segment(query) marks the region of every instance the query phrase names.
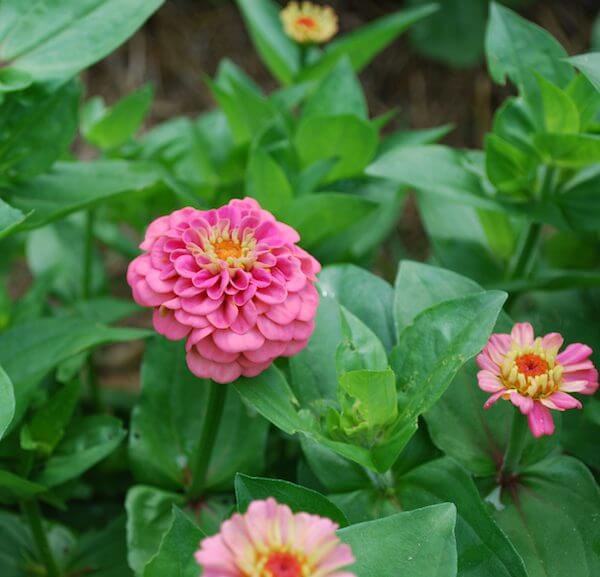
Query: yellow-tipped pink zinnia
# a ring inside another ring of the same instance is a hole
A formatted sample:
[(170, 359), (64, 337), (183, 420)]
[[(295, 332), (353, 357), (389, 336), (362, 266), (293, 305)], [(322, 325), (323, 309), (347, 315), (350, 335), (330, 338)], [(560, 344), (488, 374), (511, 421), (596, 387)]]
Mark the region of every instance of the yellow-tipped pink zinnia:
[(536, 437), (554, 434), (554, 424), (550, 409), (562, 411), (582, 407), (580, 402), (569, 393), (594, 394), (598, 388), (598, 372), (589, 358), (593, 352), (589, 346), (578, 343), (567, 346), (565, 350), (559, 353), (564, 338), (558, 333), (550, 333), (542, 337), (535, 338), (533, 327), (528, 323), (517, 323), (509, 334), (493, 334), (482, 352), (476, 359), (481, 370), (478, 374), (478, 384), (481, 389), (492, 394), (483, 407), (488, 408), (501, 398), (511, 401), (527, 417), (532, 434)]
[(334, 10), (328, 6), (320, 6), (304, 0), (300, 5), (298, 2), (291, 2), (281, 11), (280, 16), (286, 34), (298, 43), (305, 44), (320, 44), (328, 41), (338, 32), (338, 19)]
[(245, 514), (237, 514), (223, 523), (218, 534), (204, 539), (194, 557), (203, 569), (203, 577), (356, 577), (344, 569), (355, 561), (350, 546), (340, 542), (335, 532), (338, 526), (329, 519), (305, 513), (293, 513), (288, 506), (279, 504), (272, 498), (252, 502)]

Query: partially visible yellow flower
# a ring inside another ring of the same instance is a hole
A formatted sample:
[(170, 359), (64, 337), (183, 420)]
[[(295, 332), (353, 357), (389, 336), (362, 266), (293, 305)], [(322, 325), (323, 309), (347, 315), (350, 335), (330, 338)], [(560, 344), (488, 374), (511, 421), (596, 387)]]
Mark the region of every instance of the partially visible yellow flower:
[(297, 2), (291, 2), (281, 11), (280, 16), (286, 34), (297, 42), (302, 44), (315, 43), (324, 43), (330, 40), (338, 31), (338, 19), (334, 10), (328, 6), (320, 6), (304, 0), (301, 5)]

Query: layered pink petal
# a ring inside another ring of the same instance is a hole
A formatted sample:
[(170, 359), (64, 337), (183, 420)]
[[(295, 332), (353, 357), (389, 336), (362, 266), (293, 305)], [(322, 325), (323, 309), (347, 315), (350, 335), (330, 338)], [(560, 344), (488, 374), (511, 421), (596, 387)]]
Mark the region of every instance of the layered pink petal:
[(545, 406), (539, 402), (535, 402), (533, 407), (528, 416), (528, 424), (533, 435), (537, 438), (546, 435), (552, 435), (555, 428), (553, 419), (550, 410)]

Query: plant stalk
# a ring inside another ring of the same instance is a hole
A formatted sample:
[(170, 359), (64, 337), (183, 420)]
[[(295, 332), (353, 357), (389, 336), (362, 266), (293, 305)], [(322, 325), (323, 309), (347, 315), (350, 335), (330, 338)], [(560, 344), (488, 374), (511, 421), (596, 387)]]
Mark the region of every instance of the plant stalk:
[(515, 407), (513, 415), (510, 438), (504, 458), (500, 475), (500, 479), (505, 479), (507, 475), (516, 473), (518, 469), (527, 438), (527, 431), (528, 427), (526, 417), (521, 414), (519, 410)]
[(84, 249), (83, 257), (82, 278), (81, 293), (83, 301), (89, 299), (91, 295), (92, 281), (93, 242), (94, 216), (94, 210), (88, 210), (85, 214), (85, 226)]
[(29, 524), (36, 547), (47, 572), (47, 577), (60, 577), (61, 574), (49, 544), (45, 530), (44, 530), (42, 518), (38, 502), (34, 499), (21, 502), (21, 509)]
[(228, 387), (210, 380), (206, 414), (199, 441), (191, 465), (192, 481), (188, 492), (190, 497), (194, 499), (200, 497), (205, 489), (208, 469), (219, 427), (223, 415)]

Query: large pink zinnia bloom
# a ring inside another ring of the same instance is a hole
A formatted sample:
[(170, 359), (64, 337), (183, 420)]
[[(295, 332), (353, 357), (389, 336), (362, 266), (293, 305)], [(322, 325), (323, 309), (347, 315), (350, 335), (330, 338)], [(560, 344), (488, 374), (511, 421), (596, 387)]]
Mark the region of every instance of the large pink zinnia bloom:
[(567, 346), (563, 352), (558, 352), (563, 344), (563, 337), (556, 332), (535, 339), (533, 326), (527, 322), (514, 325), (511, 334), (493, 334), (485, 348), (477, 358), (477, 363), (482, 370), (478, 373), (478, 382), (481, 389), (492, 394), (483, 407), (487, 409), (501, 397), (512, 402), (528, 419), (529, 427), (535, 437), (554, 434), (554, 424), (550, 409), (562, 411), (573, 408), (581, 408), (581, 402), (568, 393), (594, 394), (598, 387), (598, 372), (589, 358), (593, 351), (589, 346), (577, 343)]
[(254, 377), (268, 367), (277, 357), (294, 355), (305, 347), (314, 329), (314, 319), (319, 299), (314, 283), (321, 266), (315, 259), (295, 244), (301, 239), (294, 229), (278, 221), (252, 198), (237, 199), (218, 209), (203, 211), (188, 207), (159, 218), (151, 223), (140, 246), (145, 252), (130, 263), (127, 276), (135, 301), (140, 305), (154, 308), (154, 328), (171, 340), (187, 339), (187, 364), (195, 375), (222, 383), (232, 382), (240, 376)]
[(237, 514), (222, 524), (219, 534), (204, 539), (195, 556), (198, 562), (203, 568), (203, 577), (356, 577), (343, 569), (355, 561), (350, 546), (341, 543), (335, 532), (338, 526), (329, 519), (305, 513), (294, 514), (288, 506), (278, 504), (273, 498), (262, 501), (253, 501), (244, 515)]

